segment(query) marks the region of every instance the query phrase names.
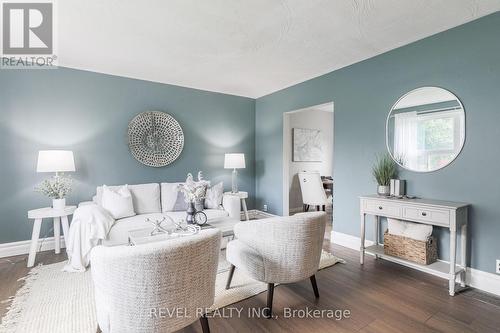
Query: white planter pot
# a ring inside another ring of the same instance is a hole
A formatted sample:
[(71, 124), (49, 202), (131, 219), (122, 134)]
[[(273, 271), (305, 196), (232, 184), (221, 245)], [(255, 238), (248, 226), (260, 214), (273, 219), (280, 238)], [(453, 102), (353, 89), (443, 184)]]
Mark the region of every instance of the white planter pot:
[(52, 203), (52, 207), (57, 210), (62, 210), (64, 209), (66, 205), (66, 201), (65, 198), (61, 198), (63, 199), (53, 199)]
[(390, 186), (379, 185), (377, 188), (377, 191), (378, 195), (383, 196), (389, 196), (390, 194)]

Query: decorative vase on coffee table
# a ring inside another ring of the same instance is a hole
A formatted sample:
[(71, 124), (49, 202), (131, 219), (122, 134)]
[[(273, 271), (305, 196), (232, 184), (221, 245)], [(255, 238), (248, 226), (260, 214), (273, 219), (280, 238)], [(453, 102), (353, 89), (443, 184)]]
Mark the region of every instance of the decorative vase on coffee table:
[(187, 216), (186, 215), (186, 220), (187, 224), (193, 224), (195, 223), (194, 219), (194, 215), (196, 211), (194, 202), (189, 202), (188, 205), (186, 212)]

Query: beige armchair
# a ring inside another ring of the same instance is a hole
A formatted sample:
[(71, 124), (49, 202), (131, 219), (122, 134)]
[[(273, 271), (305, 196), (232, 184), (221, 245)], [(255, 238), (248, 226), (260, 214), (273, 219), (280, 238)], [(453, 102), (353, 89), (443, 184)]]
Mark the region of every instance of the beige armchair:
[(228, 243), (226, 253), (227, 260), (232, 264), (225, 289), (229, 289), (235, 268), (241, 269), (247, 275), (257, 280), (268, 283), (268, 295), (266, 313), (268, 319), (272, 314), (272, 305), (275, 283), (291, 283), (310, 278), (315, 296), (319, 297), (315, 276), (319, 266), (326, 221), (326, 214), (323, 212), (300, 213), (290, 217), (280, 217), (254, 221), (237, 223), (234, 230), (236, 239)]
[(214, 304), (215, 284), (220, 247), (221, 233), (216, 229), (209, 229), (192, 236), (135, 246), (95, 247), (91, 254), (91, 268), (95, 289), (96, 308), (99, 327), (104, 333), (113, 332), (173, 332), (191, 324), (199, 318), (204, 333), (209, 333), (208, 321), (201, 309), (206, 309)]

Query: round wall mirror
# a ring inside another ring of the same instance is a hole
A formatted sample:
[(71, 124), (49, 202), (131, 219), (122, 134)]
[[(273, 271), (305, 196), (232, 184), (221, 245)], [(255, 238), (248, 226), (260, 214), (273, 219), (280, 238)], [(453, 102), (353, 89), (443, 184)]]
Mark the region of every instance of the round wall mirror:
[(463, 106), (459, 99), (452, 93), (442, 88), (436, 87), (423, 87), (411, 91), (401, 97), (394, 105), (388, 115), (386, 129), (386, 141), (388, 150), (393, 159), (402, 167), (409, 170), (419, 172), (430, 172), (443, 168), (452, 162), (459, 154), (465, 142), (465, 114)]

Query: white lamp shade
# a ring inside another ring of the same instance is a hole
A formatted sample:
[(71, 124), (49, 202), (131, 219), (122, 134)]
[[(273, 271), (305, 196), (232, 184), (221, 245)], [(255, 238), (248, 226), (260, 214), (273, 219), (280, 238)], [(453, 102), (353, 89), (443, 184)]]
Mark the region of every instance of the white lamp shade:
[(229, 154), (225, 154), (224, 168), (227, 169), (233, 169), (244, 168), (246, 167), (245, 162), (245, 157), (243, 153), (227, 153)]
[(58, 150), (44, 150), (39, 152), (38, 157), (37, 168), (37, 172), (74, 172), (75, 168), (73, 152), (72, 151)]

